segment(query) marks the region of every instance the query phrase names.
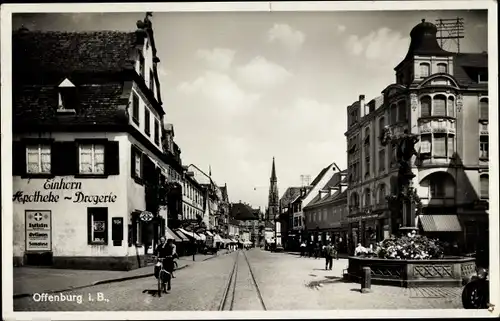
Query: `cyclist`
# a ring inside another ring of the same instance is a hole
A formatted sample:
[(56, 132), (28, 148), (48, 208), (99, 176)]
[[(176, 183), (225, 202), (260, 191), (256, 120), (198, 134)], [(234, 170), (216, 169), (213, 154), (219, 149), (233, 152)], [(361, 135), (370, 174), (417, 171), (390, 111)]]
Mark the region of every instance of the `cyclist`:
[(171, 277), (173, 272), (174, 266), (173, 258), (175, 254), (175, 248), (173, 244), (173, 239), (166, 240), (165, 236), (162, 236), (158, 245), (155, 250), (155, 254), (159, 259), (163, 259), (162, 261), (163, 267), (169, 274), (167, 281), (168, 285), (166, 290), (164, 292), (171, 290)]

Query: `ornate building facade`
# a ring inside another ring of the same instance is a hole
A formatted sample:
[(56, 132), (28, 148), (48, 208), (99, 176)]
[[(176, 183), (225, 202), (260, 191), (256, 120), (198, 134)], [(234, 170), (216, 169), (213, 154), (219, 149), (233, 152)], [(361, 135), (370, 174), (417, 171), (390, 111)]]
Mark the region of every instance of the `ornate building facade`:
[(365, 105), (363, 94), (359, 100), (348, 108), (348, 128), (346, 136), (348, 142), (349, 186), (348, 195), (349, 215), (351, 222), (351, 236), (365, 245), (394, 233), (403, 222), (401, 217), (390, 216), (386, 196), (397, 194), (397, 168), (395, 160), (395, 146), (381, 144), (381, 134), (386, 127), (393, 137), (400, 135), (406, 130), (412, 134), (418, 135), (419, 141), (415, 147), (418, 154), (412, 158), (412, 170), (416, 176), (412, 182), (420, 200), (417, 209), (415, 225), (423, 232), (449, 242), (458, 242), (462, 251), (473, 252), (478, 241), (488, 240), (488, 210), (489, 186), (488, 163), (488, 53), (455, 53), (442, 50), (436, 39), (437, 27), (431, 23), (423, 21), (410, 32), (411, 42), (407, 55), (395, 69), (396, 82), (388, 86), (382, 91), (383, 95)]

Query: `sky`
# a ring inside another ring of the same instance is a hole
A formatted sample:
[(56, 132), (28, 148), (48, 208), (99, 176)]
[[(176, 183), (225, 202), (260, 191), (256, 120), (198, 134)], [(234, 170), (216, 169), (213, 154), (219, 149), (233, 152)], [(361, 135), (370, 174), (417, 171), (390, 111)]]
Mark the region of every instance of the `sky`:
[[(162, 99), (167, 122), (174, 124), (176, 141), (182, 150), (183, 165), (195, 164), (207, 172), (211, 166), (212, 177), (220, 187), (227, 183), (230, 202), (243, 201), (264, 209), (267, 203), (272, 160), (275, 156), (280, 197), (289, 186), (302, 186), (301, 175), (310, 175), (312, 181), (321, 169), (334, 162), (344, 170), (347, 162), (345, 133), (347, 121), (346, 108), (364, 94), (368, 100), (379, 96), (384, 88), (395, 81), (394, 67), (405, 57), (410, 41), (409, 34), (412, 28), (423, 19), (432, 22), (439, 18), (464, 18), (465, 38), (461, 40), (461, 52), (481, 52), (487, 50), (487, 11), (386, 11), (354, 12), (216, 12), (153, 13), (152, 19), (157, 50)], [(144, 19), (145, 13), (17, 14), (13, 16), (13, 29), (24, 26), (31, 30), (52, 30), (75, 31), (110, 30), (132, 31), (136, 30), (136, 21)], [(444, 46), (445, 50), (456, 51), (456, 45), (450, 39)]]

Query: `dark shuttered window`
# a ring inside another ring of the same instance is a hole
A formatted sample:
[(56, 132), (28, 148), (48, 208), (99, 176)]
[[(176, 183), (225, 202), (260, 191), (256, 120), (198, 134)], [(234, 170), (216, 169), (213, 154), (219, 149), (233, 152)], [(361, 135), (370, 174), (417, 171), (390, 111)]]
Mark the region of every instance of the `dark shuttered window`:
[(53, 169), (55, 175), (62, 176), (74, 175), (78, 173), (78, 154), (77, 144), (73, 141), (67, 141), (63, 142), (57, 141), (53, 145), (53, 151), (52, 155)]
[(20, 141), (13, 141), (12, 162), (12, 171), (13, 171), (12, 175), (17, 176), (21, 176), (26, 174), (26, 145), (24, 142)]
[(108, 141), (105, 145), (105, 160), (104, 158), (105, 164), (104, 168), (105, 170), (105, 175), (119, 175), (119, 168), (120, 164), (119, 159), (119, 142), (115, 141)]
[(135, 124), (139, 125), (139, 114), (140, 110), (139, 105), (139, 98), (137, 94), (135, 93), (134, 92), (132, 99), (132, 117)]

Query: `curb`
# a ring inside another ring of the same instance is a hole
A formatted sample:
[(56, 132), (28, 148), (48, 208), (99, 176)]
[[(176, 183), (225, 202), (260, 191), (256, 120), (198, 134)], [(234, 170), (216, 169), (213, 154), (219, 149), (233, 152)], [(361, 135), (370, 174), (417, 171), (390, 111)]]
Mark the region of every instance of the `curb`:
[[(75, 290), (86, 288), (98, 285), (114, 283), (130, 280), (149, 277), (154, 276), (154, 273), (148, 273), (144, 274), (126, 277), (96, 281), (95, 281), (90, 284), (85, 285), (66, 288), (65, 289), (42, 291), (45, 293), (57, 293)], [(36, 293), (22, 293), (13, 295), (13, 299), (17, 299), (21, 298), (30, 297)], [(178, 271), (190, 266), (191, 265), (187, 264), (177, 268), (176, 271)]]

